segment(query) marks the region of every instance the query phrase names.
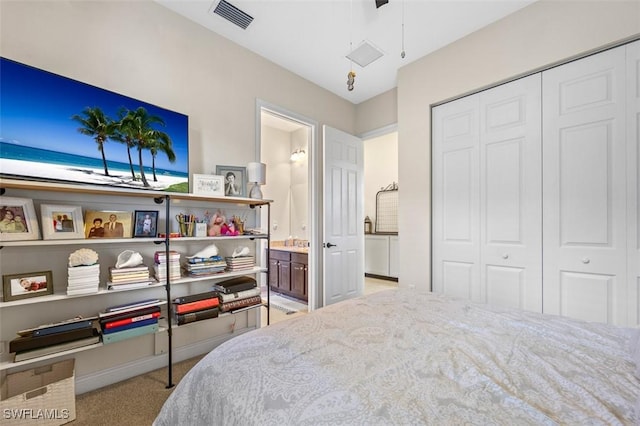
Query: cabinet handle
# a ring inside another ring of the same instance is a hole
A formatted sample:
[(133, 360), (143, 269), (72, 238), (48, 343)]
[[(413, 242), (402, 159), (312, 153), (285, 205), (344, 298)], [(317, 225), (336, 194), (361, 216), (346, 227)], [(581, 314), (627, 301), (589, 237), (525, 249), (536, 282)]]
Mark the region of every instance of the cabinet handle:
[(502, 258), (506, 260), (507, 259), (509, 258), (509, 254), (508, 253), (504, 253), (502, 256)]
[(582, 261), (583, 264), (588, 264), (590, 263), (590, 259), (588, 258), (583, 258)]

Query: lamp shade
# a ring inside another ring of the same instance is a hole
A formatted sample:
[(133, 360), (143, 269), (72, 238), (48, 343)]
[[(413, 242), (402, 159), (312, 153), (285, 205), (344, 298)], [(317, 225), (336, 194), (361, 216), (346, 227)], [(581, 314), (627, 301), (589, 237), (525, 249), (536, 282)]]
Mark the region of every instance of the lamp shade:
[(266, 182), (266, 164), (256, 162), (252, 162), (247, 164), (247, 170), (248, 182), (256, 183), (263, 186)]

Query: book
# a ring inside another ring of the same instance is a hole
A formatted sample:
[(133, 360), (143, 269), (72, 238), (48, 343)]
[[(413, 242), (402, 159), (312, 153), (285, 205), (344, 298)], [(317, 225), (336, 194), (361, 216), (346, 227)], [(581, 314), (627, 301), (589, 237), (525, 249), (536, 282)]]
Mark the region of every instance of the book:
[(93, 324), (92, 320), (88, 319), (79, 321), (66, 323), (44, 328), (40, 328), (33, 331), (32, 336), (42, 336), (73, 330), (85, 328), (91, 328)]
[(182, 314), (176, 314), (176, 321), (178, 325), (183, 325), (189, 323), (206, 319), (218, 317), (219, 311), (218, 307), (211, 308), (194, 312)]
[(174, 304), (181, 304), (188, 303), (209, 298), (218, 297), (220, 292), (214, 291), (209, 291), (207, 292), (201, 293), (184, 296), (176, 298), (173, 301)]
[(158, 311), (132, 317), (109, 321), (104, 323), (103, 330), (108, 329), (115, 328), (133, 323), (139, 322), (148, 319), (159, 318), (160, 314), (159, 309)]
[(21, 336), (14, 339), (9, 342), (9, 352), (21, 352), (70, 341), (84, 338), (92, 336), (95, 330), (94, 326), (89, 328), (85, 328), (69, 330), (42, 336)]
[(111, 283), (107, 283), (107, 289), (110, 290), (120, 290), (136, 288), (145, 287), (155, 283), (155, 281), (151, 280), (147, 280), (145, 281), (141, 281), (119, 284)]
[(222, 261), (223, 257), (217, 255), (209, 257), (205, 258), (197, 257), (192, 258), (188, 258), (187, 261), (190, 264), (206, 263), (207, 262)]
[(16, 353), (14, 357), (14, 362), (18, 362), (27, 360), (47, 355), (61, 352), (95, 344), (99, 343), (100, 339), (98, 332), (94, 329), (96, 333), (92, 336), (63, 343), (51, 345), (36, 349)]
[[(26, 336), (35, 335), (36, 332), (43, 335), (46, 334), (50, 334), (52, 332), (65, 331), (63, 330), (56, 330), (57, 327), (62, 327), (68, 325), (72, 325), (76, 323), (81, 323), (83, 324), (87, 322), (91, 325), (92, 322), (97, 319), (97, 316), (85, 318), (81, 316), (77, 316), (72, 318), (54, 323), (40, 325), (36, 327), (31, 328), (18, 331), (17, 334), (20, 336)], [(43, 333), (40, 331), (46, 331)]]
[(120, 332), (126, 330), (132, 329), (138, 327), (143, 327), (149, 325), (158, 323), (158, 317), (154, 318), (150, 318), (130, 323), (115, 327), (109, 328), (103, 328), (102, 333), (104, 335)]
[(213, 298), (205, 299), (188, 303), (174, 305), (175, 312), (180, 314), (185, 313), (192, 312), (209, 308), (215, 307), (219, 305), (219, 300), (217, 296)]
[(233, 293), (227, 294), (220, 294), (221, 302), (224, 303), (232, 301), (246, 298), (259, 295), (261, 294), (261, 289), (258, 287), (256, 287), (251, 289)]
[[(154, 262), (158, 264), (159, 263), (163, 263), (167, 261), (166, 251), (156, 251), (154, 254)], [(180, 254), (176, 251), (171, 250), (169, 253), (169, 259), (171, 260), (180, 258)]]
[(161, 310), (160, 306), (156, 305), (154, 306), (150, 306), (130, 311), (117, 311), (112, 315), (100, 317), (99, 321), (100, 325), (104, 328), (107, 323), (114, 321), (118, 321), (124, 319), (128, 319), (158, 312), (162, 311)]
[(216, 283), (213, 286), (214, 289), (221, 292), (221, 293), (228, 294), (251, 289), (257, 286), (256, 280), (254, 278), (246, 276), (237, 277)]
[(245, 307), (250, 306), (257, 305), (262, 303), (262, 299), (260, 295), (254, 296), (248, 298), (235, 300), (230, 302), (223, 303), (220, 305), (220, 309), (222, 312), (226, 312)]
[(68, 277), (90, 276), (94, 276), (99, 275), (100, 270), (99, 268), (99, 264), (95, 263), (97, 264), (85, 266), (87, 265), (82, 266), (68, 267)]
[(115, 266), (111, 267), (109, 267), (109, 272), (113, 275), (121, 274), (125, 274), (139, 272), (149, 272), (149, 267), (145, 265), (142, 265), (133, 267), (116, 268)]
[(106, 308), (106, 313), (118, 311), (128, 310), (145, 305), (150, 305), (155, 306), (162, 301), (159, 299), (147, 299), (139, 301), (110, 307)]
[(142, 335), (155, 333), (158, 331), (159, 327), (157, 323), (153, 324), (147, 325), (146, 326), (138, 327), (110, 334), (102, 335), (102, 340), (104, 344), (114, 343), (120, 341), (135, 337), (142, 336)]

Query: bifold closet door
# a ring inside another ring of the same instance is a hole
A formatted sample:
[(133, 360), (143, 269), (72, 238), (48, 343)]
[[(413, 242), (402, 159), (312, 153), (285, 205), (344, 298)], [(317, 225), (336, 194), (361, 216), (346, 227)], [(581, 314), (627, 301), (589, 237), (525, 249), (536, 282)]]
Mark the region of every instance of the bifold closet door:
[(628, 197), (627, 201), (628, 211), (628, 268), (629, 294), (628, 298), (629, 320), (628, 325), (635, 326), (640, 324), (640, 314), (639, 310), (640, 304), (640, 40), (627, 46), (627, 90), (627, 155)]
[(475, 94), (434, 108), (432, 114), (433, 130), (432, 171), (432, 291), (471, 300), (481, 300), (479, 265), (480, 261), (479, 198), (479, 95)]
[(537, 74), (436, 107), (433, 111), (433, 233), (432, 287), (435, 292), (503, 306), (511, 306), (539, 312), (542, 308), (541, 259), (541, 208), (540, 75)]
[(627, 183), (625, 108), (626, 100), (625, 83), (625, 46), (610, 50), (542, 72), (543, 84), (543, 275), (544, 286), (543, 311), (586, 320), (619, 324), (627, 324), (627, 226), (626, 215)]

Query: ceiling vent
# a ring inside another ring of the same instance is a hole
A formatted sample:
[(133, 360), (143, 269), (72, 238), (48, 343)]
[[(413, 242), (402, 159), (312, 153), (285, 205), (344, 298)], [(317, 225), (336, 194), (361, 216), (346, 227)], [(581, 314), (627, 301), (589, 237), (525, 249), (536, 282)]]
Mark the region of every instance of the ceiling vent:
[(246, 13), (235, 6), (224, 0), (220, 0), (220, 1), (217, 5), (213, 11), (213, 13), (218, 15), (222, 17), (243, 29), (245, 29), (250, 25), (254, 18)]
[(349, 54), (346, 57), (357, 64), (363, 68), (376, 60), (384, 55), (382, 51), (369, 42), (365, 40), (354, 50)]

